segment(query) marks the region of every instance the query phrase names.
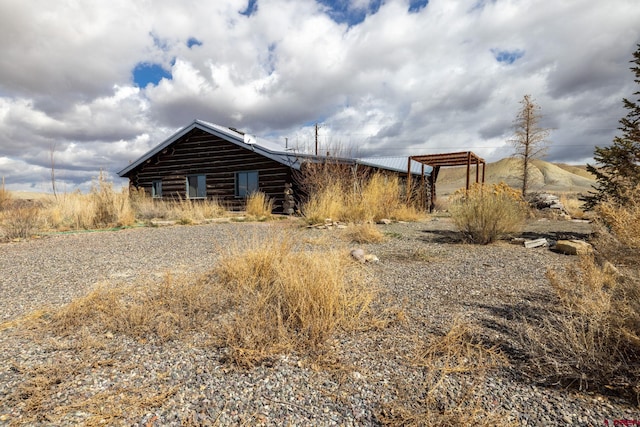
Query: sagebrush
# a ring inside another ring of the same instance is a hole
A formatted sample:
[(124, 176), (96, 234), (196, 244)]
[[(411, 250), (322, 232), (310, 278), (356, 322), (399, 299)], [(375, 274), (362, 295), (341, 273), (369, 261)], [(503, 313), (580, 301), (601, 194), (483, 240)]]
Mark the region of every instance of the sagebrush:
[(632, 197), (622, 206), (612, 199), (601, 203), (596, 209), (601, 224), (594, 239), (595, 253), (581, 256), (579, 262), (562, 271), (550, 271), (548, 275), (560, 303), (560, 310), (550, 310), (541, 325), (528, 325), (524, 344), (530, 350), (533, 374), (539, 381), (569, 385), (580, 389), (619, 394), (632, 399), (636, 404), (640, 402), (640, 262), (638, 255), (638, 225), (640, 221), (640, 198)]
[(503, 183), (489, 185), (475, 184), (468, 190), (462, 189), (451, 195), (449, 210), (452, 219), (456, 227), (464, 234), (465, 238), (474, 243), (483, 244), (489, 244), (511, 233), (519, 231), (525, 221), (527, 213), (527, 207), (521, 195), (515, 190)]

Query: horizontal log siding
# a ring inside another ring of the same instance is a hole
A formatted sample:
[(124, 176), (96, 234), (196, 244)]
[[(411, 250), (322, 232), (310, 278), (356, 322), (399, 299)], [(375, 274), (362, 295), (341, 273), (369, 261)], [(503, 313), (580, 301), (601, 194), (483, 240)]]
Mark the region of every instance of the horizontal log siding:
[(246, 201), (235, 197), (235, 173), (243, 171), (258, 171), (259, 189), (270, 197), (274, 199), (276, 211), (280, 211), (284, 197), (284, 184), (293, 182), (291, 168), (253, 152), (248, 144), (246, 149), (198, 129), (195, 129), (162, 152), (155, 156), (131, 173), (130, 182), (132, 186), (143, 189), (150, 195), (153, 180), (162, 180), (163, 199), (186, 198), (186, 179), (187, 175), (206, 174), (207, 198), (215, 198), (230, 209), (243, 209)]

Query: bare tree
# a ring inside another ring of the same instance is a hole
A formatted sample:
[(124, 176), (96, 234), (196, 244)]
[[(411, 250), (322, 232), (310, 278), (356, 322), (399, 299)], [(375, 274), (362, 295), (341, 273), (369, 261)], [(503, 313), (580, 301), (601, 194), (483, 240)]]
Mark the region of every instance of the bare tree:
[(522, 171), (522, 196), (526, 197), (529, 185), (531, 160), (542, 157), (545, 153), (548, 147), (548, 137), (551, 130), (540, 126), (541, 115), (540, 108), (532, 99), (530, 95), (524, 95), (523, 100), (519, 102), (522, 106), (514, 121), (514, 137), (508, 141), (515, 147), (515, 156), (521, 160)]
[(57, 190), (55, 172), (55, 158), (56, 144), (55, 142), (50, 145), (50, 150), (51, 172), (51, 181), (54, 198), (58, 199), (57, 198)]

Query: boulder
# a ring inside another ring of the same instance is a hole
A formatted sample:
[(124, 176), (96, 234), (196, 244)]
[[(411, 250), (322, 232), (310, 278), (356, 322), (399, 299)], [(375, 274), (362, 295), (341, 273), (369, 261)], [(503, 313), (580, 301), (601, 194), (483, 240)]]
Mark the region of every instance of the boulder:
[(593, 248), (591, 244), (581, 240), (558, 240), (555, 246), (555, 251), (565, 254), (572, 255), (576, 255), (589, 254), (593, 252)]
[(351, 250), (350, 255), (357, 261), (363, 263), (365, 262), (365, 253), (363, 249), (359, 248)]
[(378, 263), (379, 261), (378, 257), (376, 255), (372, 254), (366, 254), (364, 257), (364, 262), (371, 263)]

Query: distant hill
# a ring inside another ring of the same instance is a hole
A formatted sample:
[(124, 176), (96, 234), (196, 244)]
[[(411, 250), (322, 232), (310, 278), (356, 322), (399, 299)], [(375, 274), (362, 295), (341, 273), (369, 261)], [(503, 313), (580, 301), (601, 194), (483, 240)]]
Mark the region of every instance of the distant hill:
[[(553, 163), (541, 160), (533, 160), (530, 172), (530, 191), (547, 191), (557, 193), (584, 193), (591, 190), (596, 181), (594, 177), (586, 170), (586, 166), (581, 166)], [(521, 188), (520, 162), (514, 158), (506, 158), (496, 162), (486, 164), (485, 182), (490, 184), (504, 182), (515, 188)], [(437, 182), (437, 191), (439, 196), (445, 196), (466, 185), (466, 167), (443, 167), (440, 171)], [(471, 182), (475, 182), (475, 165), (471, 167)]]

